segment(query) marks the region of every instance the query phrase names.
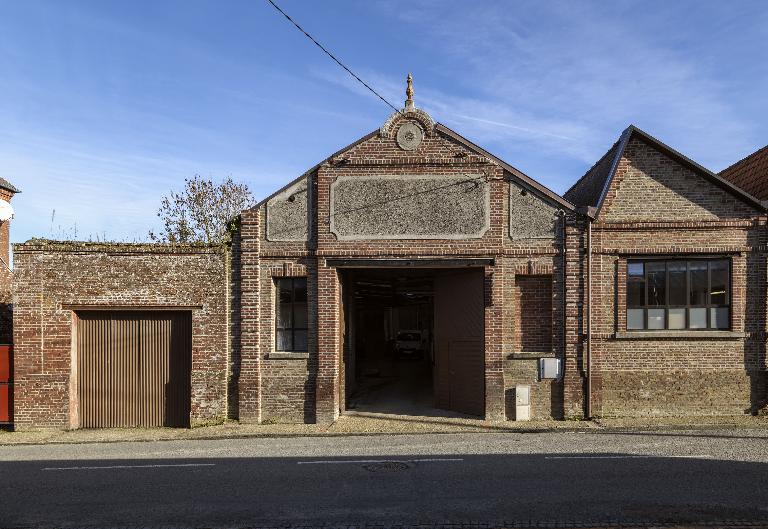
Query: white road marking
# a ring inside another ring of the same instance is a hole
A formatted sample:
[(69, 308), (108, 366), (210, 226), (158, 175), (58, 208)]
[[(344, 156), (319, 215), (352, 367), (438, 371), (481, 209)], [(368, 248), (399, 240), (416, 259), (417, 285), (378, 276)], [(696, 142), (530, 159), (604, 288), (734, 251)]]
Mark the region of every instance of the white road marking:
[(672, 458), (683, 458), (706, 459), (714, 458), (712, 455), (703, 454), (699, 455), (574, 455), (552, 456), (545, 456), (545, 459), (623, 459), (646, 458), (661, 458), (665, 457)]
[(302, 465), (325, 464), (364, 464), (387, 463), (408, 463), (431, 462), (459, 462), (465, 460), (462, 458), (420, 458), (422, 459), (400, 460), (387, 459), (353, 460), (327, 460), (305, 461), (300, 461), (296, 464)]
[(187, 464), (158, 464), (136, 465), (122, 465), (100, 466), (86, 466), (64, 467), (46, 467), (41, 470), (48, 471), (82, 470), (122, 469), (151, 468), (185, 467), (206, 467), (215, 466), (215, 463), (191, 463)]

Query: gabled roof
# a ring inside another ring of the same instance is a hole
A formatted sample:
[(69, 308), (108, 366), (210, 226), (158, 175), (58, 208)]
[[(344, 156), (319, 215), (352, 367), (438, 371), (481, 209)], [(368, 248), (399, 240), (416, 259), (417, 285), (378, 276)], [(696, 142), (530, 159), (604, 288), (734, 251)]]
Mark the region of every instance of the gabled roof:
[(354, 142), (335, 152), (318, 163), (314, 166), (297, 177), (250, 208), (248, 210), (256, 209), (266, 203), (273, 198), (294, 185), (318, 169), (323, 164), (331, 160), (340, 154), (379, 134), (379, 129), (376, 129), (360, 138)]
[(768, 145), (767, 145), (720, 172), (720, 176), (726, 179), (756, 197), (762, 200), (768, 199)]
[(614, 169), (614, 164), (617, 159), (617, 153), (622, 143), (620, 139), (563, 195), (573, 203), (581, 206), (596, 207), (599, 201), (602, 190), (611, 173)]
[(569, 210), (574, 211), (576, 208), (574, 204), (564, 198), (511, 165), (470, 141), (444, 125), (437, 123), (435, 128), (444, 134), (461, 144), (468, 149), (491, 159), (507, 171), (525, 184), (530, 187)]
[[(435, 129), (459, 143), (469, 150), (491, 159), (529, 187), (569, 210), (575, 211), (576, 206), (564, 198), (511, 165), (490, 153), (441, 123), (435, 123)], [(332, 154), (267, 197), (263, 199), (249, 209), (256, 209), (315, 171), (323, 164), (333, 159), (342, 153), (379, 134), (381, 129), (377, 129)]]
[(13, 193), (20, 193), (21, 191), (5, 179), (1, 177), (0, 178), (0, 188), (7, 190)]
[(595, 207), (599, 212), (616, 171), (619, 162), (631, 138), (635, 137), (639, 138), (722, 189), (760, 210), (766, 209), (759, 199), (697, 163), (649, 134), (631, 124), (622, 134), (619, 139), (595, 165), (565, 193), (564, 197), (579, 206)]

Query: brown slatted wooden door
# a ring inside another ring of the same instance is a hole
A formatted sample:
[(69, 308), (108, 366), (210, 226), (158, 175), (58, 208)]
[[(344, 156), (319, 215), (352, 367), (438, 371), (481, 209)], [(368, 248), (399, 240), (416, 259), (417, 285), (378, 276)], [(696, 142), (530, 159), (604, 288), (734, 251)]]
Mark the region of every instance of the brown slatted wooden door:
[(125, 427), (188, 426), (190, 402), (191, 342), (191, 316), (189, 312), (97, 311), (78, 312), (78, 384), (80, 428)]
[(485, 412), (484, 359), (484, 287), (482, 270), (469, 270), (445, 272), (437, 275), (434, 282), (434, 331), (436, 344), (435, 359), (435, 394), (436, 406), (466, 414), (483, 416)]

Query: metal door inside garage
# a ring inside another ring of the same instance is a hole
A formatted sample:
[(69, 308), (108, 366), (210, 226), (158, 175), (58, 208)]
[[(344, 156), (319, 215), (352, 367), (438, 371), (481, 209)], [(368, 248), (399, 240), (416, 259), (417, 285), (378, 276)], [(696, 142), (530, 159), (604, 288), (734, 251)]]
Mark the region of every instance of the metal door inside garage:
[(160, 426), (189, 427), (190, 403), (191, 342), (191, 312), (153, 311), (84, 311), (77, 314), (77, 371), (79, 407), (79, 426), (85, 428), (118, 427), (155, 427)]
[(484, 334), (485, 330), (484, 313), (484, 276), (482, 270), (447, 271), (434, 277), (434, 290), (435, 378), (436, 406), (466, 414), (482, 416), (485, 410), (485, 387)]

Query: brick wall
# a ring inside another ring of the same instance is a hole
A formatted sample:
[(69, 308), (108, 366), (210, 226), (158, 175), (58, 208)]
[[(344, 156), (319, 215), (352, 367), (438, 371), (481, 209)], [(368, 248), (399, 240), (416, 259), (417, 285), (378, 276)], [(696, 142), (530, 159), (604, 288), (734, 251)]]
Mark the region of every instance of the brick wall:
[(70, 402), (76, 405), (76, 395), (70, 395), (71, 366), (74, 353), (72, 347), (73, 311), (65, 306), (73, 305), (105, 307), (192, 307), (192, 331), (191, 424), (225, 418), (227, 411), (227, 292), (224, 249), (217, 247), (51, 242), (35, 240), (14, 246), (15, 277), (14, 282), (14, 322), (15, 426), (20, 429), (44, 427), (72, 428)]
[(552, 276), (515, 276), (515, 300), (516, 304), (515, 317), (517, 324), (515, 331), (515, 350), (529, 352), (544, 352), (548, 353), (552, 351)]
[[(0, 343), (6, 344), (12, 342), (12, 310), (11, 295), (13, 277), (13, 273), (11, 269), (10, 252), (10, 228), (11, 220), (8, 220), (0, 222)], [(0, 189), (0, 199), (10, 202), (14, 194), (4, 189)]]
[[(341, 306), (342, 287), (338, 270), (327, 265), (327, 258), (494, 258), (496, 265), (485, 267), (485, 356), (486, 418), (503, 419), (506, 414), (506, 395), (508, 387), (506, 355), (514, 351), (514, 288), (515, 266), (528, 273), (530, 266), (562, 274), (562, 266), (556, 264), (561, 255), (556, 238), (541, 238), (541, 229), (529, 230), (537, 236), (526, 239), (520, 235), (526, 219), (521, 219), (511, 226), (509, 220), (509, 174), (493, 160), (468, 148), (448, 135), (441, 133), (421, 114), (393, 115), (382, 130), (371, 134), (322, 163), (306, 175), (312, 221), (307, 241), (268, 241), (264, 205), (243, 215), (242, 364), (250, 363), (258, 373), (246, 382), (240, 377), (240, 394), (246, 391), (256, 396), (252, 401), (240, 404), (241, 419), (246, 411), (250, 420), (310, 421), (327, 422), (335, 420), (344, 395)], [(482, 175), (489, 189), (489, 226), (480, 237), (460, 239), (409, 239), (404, 237), (349, 240), (339, 240), (331, 230), (331, 187), (341, 178), (374, 177), (380, 175), (395, 177), (420, 176), (443, 177)], [(306, 272), (309, 287), (310, 329), (308, 357), (269, 359), (273, 351), (274, 303), (272, 298), (273, 278), (286, 271), (300, 275)], [(403, 151), (396, 143), (394, 132), (403, 120), (418, 120), (425, 131), (424, 141), (416, 151)], [(559, 322), (552, 330), (551, 349), (562, 355), (564, 332)], [(561, 305), (552, 309), (552, 316), (563, 322), (562, 294), (553, 294)], [(536, 383), (536, 373), (514, 374), (515, 379)], [(547, 396), (542, 414), (551, 414), (551, 399)], [(252, 270), (254, 282), (247, 288), (246, 270)], [(253, 359), (245, 350), (253, 346)], [(555, 281), (562, 292), (562, 280)], [(511, 227), (515, 229), (514, 240), (510, 234)]]
[[(593, 228), (593, 309), (592, 358), (594, 414), (598, 416), (638, 416), (738, 414), (753, 411), (765, 404), (761, 386), (765, 371), (766, 309), (766, 220), (764, 215), (640, 139), (632, 138), (619, 163), (616, 175), (608, 191), (603, 209)], [(639, 339), (626, 331), (626, 265), (628, 257), (660, 257), (683, 256), (724, 256), (732, 261), (731, 295), (732, 333), (723, 332), (704, 339), (689, 332), (675, 338), (661, 331)]]

